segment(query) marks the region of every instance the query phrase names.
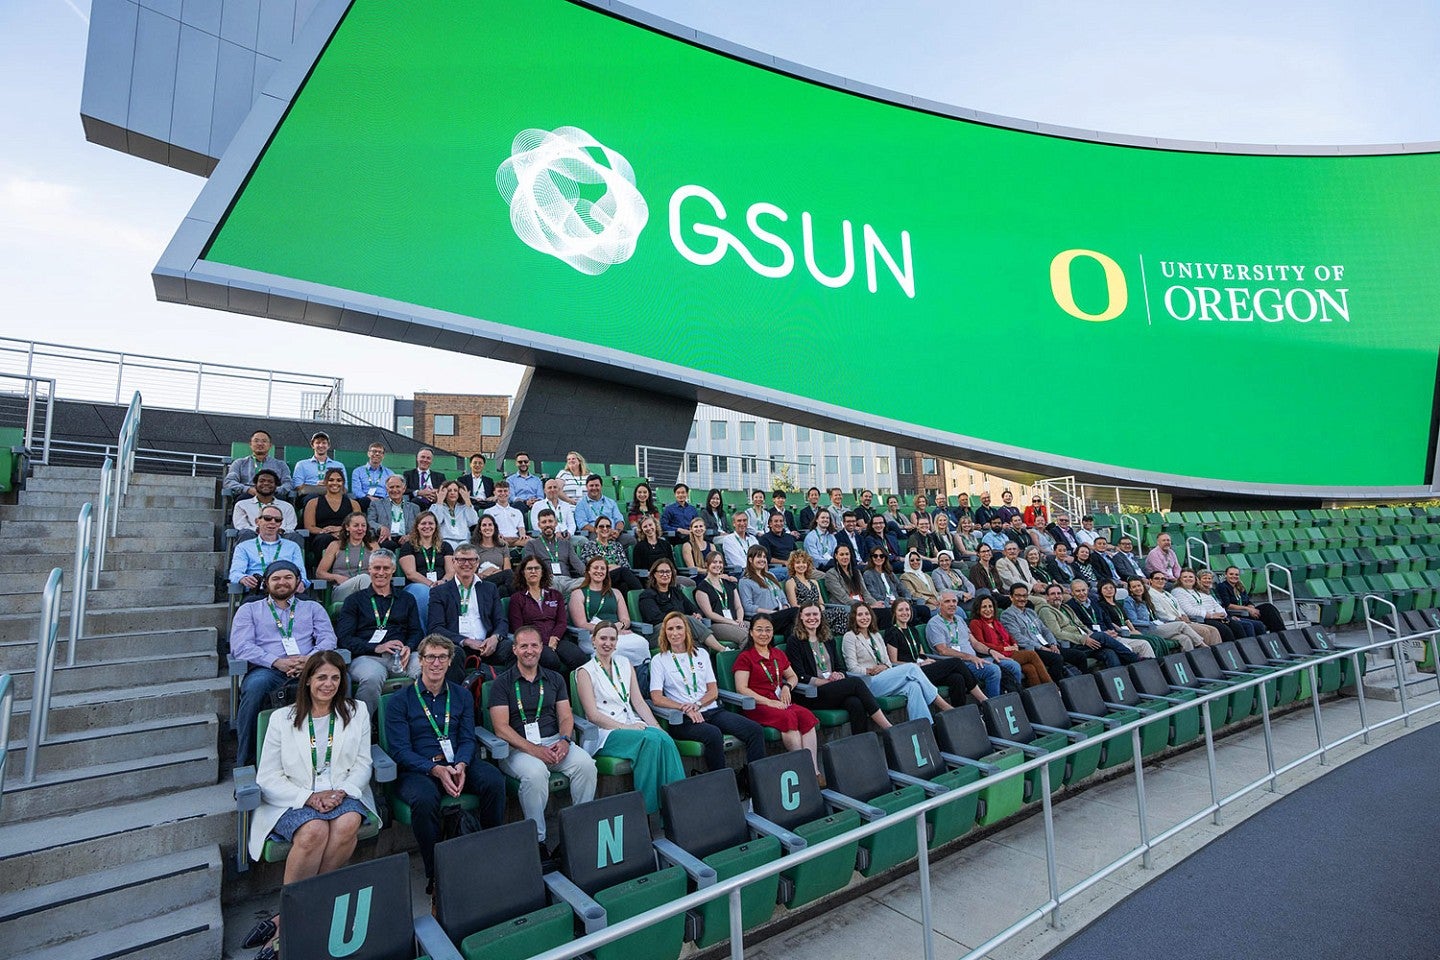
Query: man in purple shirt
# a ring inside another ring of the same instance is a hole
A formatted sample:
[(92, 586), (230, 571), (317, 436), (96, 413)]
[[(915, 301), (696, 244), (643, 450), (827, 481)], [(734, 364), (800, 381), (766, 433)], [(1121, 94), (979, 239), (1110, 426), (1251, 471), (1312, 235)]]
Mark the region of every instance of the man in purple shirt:
[(236, 766), (248, 765), (254, 762), (257, 720), (270, 695), (299, 674), (310, 654), (317, 650), (336, 649), (336, 636), (325, 609), (317, 602), (295, 597), (301, 575), (297, 565), (286, 560), (270, 563), (263, 582), (264, 599), (242, 605), (237, 611), (229, 636), (230, 656), (250, 664), (242, 682), (236, 722), (238, 744)]
[(1166, 589), (1173, 587), (1178, 578), (1181, 567), (1178, 557), (1172, 546), (1172, 539), (1169, 533), (1161, 533), (1157, 539), (1157, 545), (1146, 555), (1146, 569), (1152, 573), (1162, 573), (1166, 578)]

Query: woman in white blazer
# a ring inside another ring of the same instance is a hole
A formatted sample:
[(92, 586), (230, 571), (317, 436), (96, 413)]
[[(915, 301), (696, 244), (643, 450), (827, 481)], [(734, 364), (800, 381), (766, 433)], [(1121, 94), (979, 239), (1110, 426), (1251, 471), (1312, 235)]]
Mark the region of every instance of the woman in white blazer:
[[(262, 799), (252, 818), (248, 848), (251, 859), (259, 860), (267, 838), (292, 844), (284, 870), (285, 885), (345, 866), (354, 851), (358, 831), (366, 818), (378, 821), (371, 789), (370, 720), (366, 706), (341, 694), (348, 689), (345, 662), (335, 651), (319, 651), (308, 660), (299, 675), (296, 704), (273, 713), (268, 724), (256, 776)], [(278, 941), (278, 917), (258, 922), (245, 941), (246, 948), (268, 943), (259, 956), (267, 956)]]

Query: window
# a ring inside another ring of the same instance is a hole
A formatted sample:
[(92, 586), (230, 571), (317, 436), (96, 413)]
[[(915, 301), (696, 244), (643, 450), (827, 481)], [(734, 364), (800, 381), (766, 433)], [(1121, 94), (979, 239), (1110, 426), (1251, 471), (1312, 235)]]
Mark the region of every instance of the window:
[(712, 456), (711, 459), (712, 472), (717, 473), (728, 473), (729, 468), (728, 457), (724, 456)]
[(905, 457), (898, 460), (899, 468), (900, 475), (913, 475), (914, 471), (914, 463), (913, 458)]
[(740, 421), (739, 426), (739, 439), (742, 441), (754, 441), (756, 438), (756, 421)]
[(796, 426), (796, 439), (800, 442), (808, 442), (811, 438), (811, 433), (810, 428), (802, 426)]
[(935, 475), (937, 472), (937, 464), (935, 458), (922, 458), (922, 472), (927, 475)]
[(740, 472), (745, 475), (757, 473), (757, 459), (753, 457), (743, 457), (739, 459), (740, 465)]
[(727, 425), (725, 421), (719, 420), (711, 421), (711, 434), (711, 440), (724, 441), (727, 437), (726, 429)]
[(890, 457), (875, 457), (875, 471), (877, 475), (888, 475), (890, 472)]
[(687, 454), (687, 471), (692, 474), (698, 472), (699, 468), (699, 456), (696, 454)]
[(837, 435), (830, 432), (824, 432), (822, 438), (825, 443), (833, 443), (837, 441)]
[[(798, 462), (805, 467), (809, 467), (813, 465), (813, 456), (806, 454), (798, 455)], [(810, 471), (806, 470), (807, 475)]]
[(689, 433), (689, 439), (693, 440), (697, 438), (698, 432), (698, 421), (692, 421)]
[(433, 436), (455, 436), (455, 415), (435, 415), (433, 418)]
[(838, 462), (839, 458), (836, 456), (824, 456), (824, 463), (825, 473), (827, 477), (838, 475), (839, 469)]
[(850, 470), (852, 474), (863, 474), (865, 469), (863, 456), (850, 456)]
[(481, 416), (481, 432), (483, 436), (499, 436), (501, 433), (501, 418), (498, 416)]
[(414, 437), (414, 420), (413, 416), (397, 415), (395, 419), (395, 431), (407, 437)]
[(783, 442), (784, 436), (784, 424), (777, 422), (770, 422), (768, 425), (768, 436), (770, 441), (778, 443)]

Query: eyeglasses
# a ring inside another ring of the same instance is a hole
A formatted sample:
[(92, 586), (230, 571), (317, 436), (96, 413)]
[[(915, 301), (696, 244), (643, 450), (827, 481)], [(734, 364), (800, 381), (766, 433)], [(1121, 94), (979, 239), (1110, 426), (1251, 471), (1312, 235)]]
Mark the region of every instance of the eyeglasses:
[(433, 654), (431, 655), (423, 655), (419, 658), (424, 662), (435, 664), (444, 663), (451, 660), (451, 656), (447, 654)]
[(456, 564), (479, 564), (479, 557), (455, 557), (454, 560)]
[(282, 522), (282, 518), (274, 516), (261, 516), (257, 518), (259, 522), (273, 522), (277, 523)]

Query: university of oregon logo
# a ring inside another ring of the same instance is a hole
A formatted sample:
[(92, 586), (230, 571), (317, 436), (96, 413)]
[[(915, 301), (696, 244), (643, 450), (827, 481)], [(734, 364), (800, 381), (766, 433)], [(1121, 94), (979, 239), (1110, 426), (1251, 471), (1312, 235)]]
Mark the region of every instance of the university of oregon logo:
[(496, 171), (496, 184), (503, 199), (510, 205), (510, 221), (518, 237), (531, 248), (562, 260), (584, 274), (597, 275), (633, 256), (639, 235), (648, 221), (648, 207), (636, 186), (634, 170), (625, 158), (578, 127), (564, 126), (551, 131), (527, 128), (514, 137), (511, 156)]

